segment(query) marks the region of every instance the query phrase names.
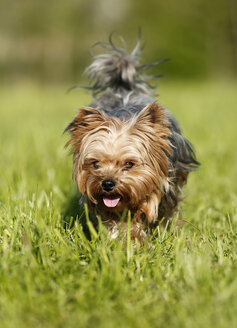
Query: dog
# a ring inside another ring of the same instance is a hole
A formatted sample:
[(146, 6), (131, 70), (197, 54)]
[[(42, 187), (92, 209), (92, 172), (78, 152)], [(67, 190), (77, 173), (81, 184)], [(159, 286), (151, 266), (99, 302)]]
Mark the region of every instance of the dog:
[(88, 204), (91, 219), (96, 220), (99, 216), (107, 227), (112, 236), (117, 236), (118, 228), (121, 223), (121, 216), (126, 224), (129, 212), (131, 219), (131, 239), (137, 239), (142, 243), (150, 228), (157, 226), (162, 219), (170, 221), (178, 209), (183, 187), (187, 180), (189, 173), (198, 167), (199, 163), (196, 158), (192, 145), (182, 134), (178, 123), (172, 116), (170, 112), (157, 102), (152, 85), (147, 82), (147, 78), (144, 74), (145, 70), (160, 63), (160, 62), (141, 66), (140, 61), (142, 49), (140, 40), (130, 54), (125, 48), (116, 47), (111, 37), (109, 42), (96, 44), (106, 49), (107, 53), (103, 54), (92, 55), (94, 60), (86, 70), (90, 83), (89, 89), (93, 92), (93, 100), (89, 107), (81, 107), (72, 121), (65, 130), (70, 133), (70, 138), (66, 145), (71, 147), (71, 152), (73, 156), (73, 177), (83, 198), (83, 202)]

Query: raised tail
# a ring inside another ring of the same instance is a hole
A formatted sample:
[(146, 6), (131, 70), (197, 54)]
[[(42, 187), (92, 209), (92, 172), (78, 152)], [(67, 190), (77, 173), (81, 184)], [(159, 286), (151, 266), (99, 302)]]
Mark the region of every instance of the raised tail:
[(148, 75), (144, 74), (145, 70), (157, 65), (167, 60), (166, 59), (150, 64), (144, 65), (140, 65), (142, 49), (140, 38), (131, 53), (129, 53), (126, 48), (120, 48), (115, 46), (112, 40), (112, 36), (110, 36), (108, 43), (97, 42), (94, 46), (100, 46), (105, 49), (108, 53), (96, 55), (91, 54), (93, 58), (92, 65), (88, 66), (85, 72), (89, 76), (90, 88), (95, 95), (107, 89), (112, 89), (116, 90), (121, 88), (129, 90), (136, 90), (144, 93), (151, 94), (151, 89), (153, 89), (157, 86), (152, 86), (147, 80), (161, 76), (159, 75)]

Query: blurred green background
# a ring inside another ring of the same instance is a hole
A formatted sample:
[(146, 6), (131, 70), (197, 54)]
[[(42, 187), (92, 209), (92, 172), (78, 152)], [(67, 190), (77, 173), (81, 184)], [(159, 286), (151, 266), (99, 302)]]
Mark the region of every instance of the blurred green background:
[[(237, 0), (146, 0), (0, 0), (0, 231), (0, 328), (67, 328), (90, 327), (114, 328), (121, 327), (228, 328), (237, 327), (237, 234), (237, 153), (234, 149), (237, 138), (236, 122), (237, 94)], [(76, 185), (71, 178), (72, 160), (64, 146), (69, 137), (61, 134), (80, 107), (90, 103), (91, 93), (80, 90), (66, 94), (66, 90), (74, 85), (88, 83), (82, 73), (91, 60), (88, 49), (98, 41), (106, 41), (112, 31), (124, 37), (130, 50), (137, 41), (140, 26), (145, 45), (144, 64), (167, 57), (173, 59), (151, 70), (152, 74), (164, 74), (158, 89), (160, 103), (171, 110), (180, 123), (185, 136), (195, 145), (197, 157), (201, 164), (200, 169), (190, 175), (185, 193), (187, 197), (182, 204), (182, 217), (187, 224), (179, 231), (163, 232), (143, 249), (136, 249), (132, 258), (128, 247), (126, 253), (120, 240), (98, 239), (89, 243), (82, 235), (80, 224), (65, 232), (64, 225), (65, 218), (77, 215)]]
[(172, 60), (158, 69), (159, 73), (163, 73), (167, 79), (186, 79), (223, 78), (231, 79), (237, 77), (237, 0), (185, 0), (173, 1), (149, 0), (145, 1), (131, 0), (56, 0), (51, 1), (29, 0), (1, 0), (0, 5), (0, 81), (5, 83), (22, 80), (38, 81), (42, 83), (66, 83), (70, 86), (81, 81), (81, 75), (86, 65), (91, 62), (87, 51), (96, 41), (106, 41), (110, 32), (114, 31), (125, 38), (129, 49), (135, 45), (137, 39), (139, 26), (142, 30), (142, 38), (146, 44), (144, 52), (145, 62), (151, 62), (158, 59), (168, 57)]

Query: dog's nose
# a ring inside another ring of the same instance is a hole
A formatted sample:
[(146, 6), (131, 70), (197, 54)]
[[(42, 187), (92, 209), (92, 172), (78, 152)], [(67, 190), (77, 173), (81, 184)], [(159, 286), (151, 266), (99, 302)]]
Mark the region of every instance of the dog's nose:
[(106, 192), (112, 191), (115, 185), (115, 182), (113, 180), (109, 180), (110, 179), (106, 180), (103, 180), (102, 182), (102, 186), (103, 190), (108, 191)]

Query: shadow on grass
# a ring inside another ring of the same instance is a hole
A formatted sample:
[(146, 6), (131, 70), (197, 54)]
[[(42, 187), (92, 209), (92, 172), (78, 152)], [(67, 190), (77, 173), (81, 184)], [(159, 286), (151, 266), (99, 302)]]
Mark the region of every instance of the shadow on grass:
[(74, 194), (74, 195), (69, 198), (68, 202), (64, 205), (63, 216), (63, 225), (64, 229), (72, 229), (75, 224), (77, 220), (82, 226), (85, 235), (90, 241), (90, 234), (88, 226), (86, 220), (84, 205), (81, 199), (81, 194), (77, 193)]

